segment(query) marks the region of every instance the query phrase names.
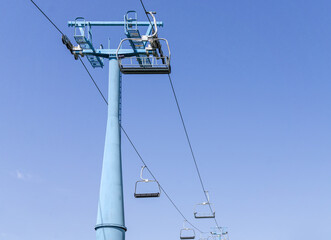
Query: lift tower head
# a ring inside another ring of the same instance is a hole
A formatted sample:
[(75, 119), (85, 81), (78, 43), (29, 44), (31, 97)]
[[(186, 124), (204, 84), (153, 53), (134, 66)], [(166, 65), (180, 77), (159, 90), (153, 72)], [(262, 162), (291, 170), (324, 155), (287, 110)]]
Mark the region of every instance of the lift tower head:
[[(124, 17), (124, 21), (108, 21), (104, 22), (98, 21), (87, 21), (81, 17), (76, 18), (75, 21), (70, 21), (67, 26), (75, 28), (74, 37), (78, 45), (78, 46), (72, 48), (71, 52), (76, 56), (86, 56), (93, 68), (104, 67), (103, 60), (105, 58), (117, 58), (120, 70), (124, 74), (168, 74), (171, 72), (170, 59), (170, 49), (168, 41), (166, 39), (158, 37), (158, 28), (163, 26), (163, 22), (157, 22), (153, 12), (146, 12), (153, 17), (153, 22), (143, 22), (137, 21), (137, 15), (135, 11), (128, 11)], [(92, 42), (92, 32), (91, 30), (93, 26), (123, 26), (126, 37), (120, 43), (117, 49), (95, 49)], [(146, 26), (148, 27), (145, 35), (142, 35), (137, 27)], [(129, 43), (129, 49), (123, 49), (124, 43)], [(166, 46), (166, 53), (163, 52), (162, 43)]]

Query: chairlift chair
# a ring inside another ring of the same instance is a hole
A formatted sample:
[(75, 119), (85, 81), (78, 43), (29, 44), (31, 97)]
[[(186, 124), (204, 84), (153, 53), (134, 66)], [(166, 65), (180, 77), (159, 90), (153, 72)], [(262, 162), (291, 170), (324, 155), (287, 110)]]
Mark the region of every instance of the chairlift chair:
[(205, 202), (200, 203), (196, 204), (194, 213), (194, 217), (197, 219), (211, 218), (215, 218), (215, 212), (213, 209), (213, 204), (209, 202), (209, 195), (207, 191), (206, 190), (207, 201)]
[(193, 229), (187, 228), (185, 229), (181, 229), (180, 234), (180, 239), (195, 239), (195, 231)]
[[(135, 185), (135, 189), (134, 196), (136, 198), (151, 198), (160, 197), (161, 189), (159, 183), (155, 180), (144, 179), (143, 176), (143, 170), (144, 170), (146, 166), (143, 166), (141, 170), (140, 176), (141, 180), (137, 181)], [(139, 192), (139, 189), (142, 184), (152, 184), (156, 186), (157, 186), (157, 191), (149, 192)]]
[[(215, 211), (210, 211), (209, 205), (212, 209), (212, 204), (208, 202), (204, 202), (202, 203), (196, 204), (196, 209), (194, 213), (194, 217), (198, 219), (209, 218), (215, 218)], [(207, 210), (204, 211), (200, 211), (196, 210), (201, 206), (204, 206), (202, 207)]]
[(186, 219), (183, 224), (183, 228), (180, 231), (180, 239), (185, 239), (183, 240), (191, 239), (195, 239), (195, 233), (194, 229), (186, 227), (185, 226)]

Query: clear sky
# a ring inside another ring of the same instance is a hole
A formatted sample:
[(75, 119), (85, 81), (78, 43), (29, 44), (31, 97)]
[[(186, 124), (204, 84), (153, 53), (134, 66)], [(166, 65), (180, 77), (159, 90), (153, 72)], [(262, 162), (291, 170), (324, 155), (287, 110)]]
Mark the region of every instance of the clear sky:
[[(157, 11), (157, 18), (165, 23), (159, 35), (169, 40), (172, 53), (172, 76), (201, 172), (221, 225), (229, 227), (231, 240), (280, 240), (331, 239), (331, 94), (331, 0), (256, 0), (248, 1), (144, 0), (147, 9)], [(61, 42), (60, 35), (28, 0), (0, 0), (1, 41), (0, 84), (0, 240), (95, 240), (94, 226), (96, 215), (106, 122), (106, 106), (79, 62), (75, 61)], [(175, 104), (167, 76), (123, 76), (123, 124), (142, 155), (163, 186), (186, 216), (205, 231), (214, 226), (211, 220), (193, 220), (193, 205), (204, 200)], [(161, 240), (178, 239), (182, 219), (164, 196), (159, 199), (142, 200), (133, 198), (134, 182), (138, 180), (141, 163), (124, 136), (122, 144), (126, 224), (128, 228), (127, 239)], [(67, 27), (67, 21), (82, 15), (88, 20), (122, 20), (126, 10), (137, 10), (139, 20), (147, 20), (138, 0), (109, 1), (67, 0), (35, 1), (73, 42), (73, 29)], [(114, 49), (124, 35), (123, 28), (94, 28), (94, 44), (107, 46), (108, 36)], [(107, 92), (108, 67), (95, 70), (88, 66), (103, 92)]]

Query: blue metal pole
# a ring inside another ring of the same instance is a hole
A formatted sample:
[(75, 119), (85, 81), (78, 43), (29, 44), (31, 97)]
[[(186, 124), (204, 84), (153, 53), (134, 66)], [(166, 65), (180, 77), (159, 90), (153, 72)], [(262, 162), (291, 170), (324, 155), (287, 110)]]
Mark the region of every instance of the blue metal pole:
[(108, 115), (104, 153), (100, 189), (97, 223), (95, 228), (97, 240), (125, 240), (125, 233), (126, 229), (124, 219), (123, 187), (122, 180), (121, 149), (120, 111), (120, 97), (121, 92), (120, 79), (120, 71), (116, 57), (109, 60), (109, 80), (108, 103)]

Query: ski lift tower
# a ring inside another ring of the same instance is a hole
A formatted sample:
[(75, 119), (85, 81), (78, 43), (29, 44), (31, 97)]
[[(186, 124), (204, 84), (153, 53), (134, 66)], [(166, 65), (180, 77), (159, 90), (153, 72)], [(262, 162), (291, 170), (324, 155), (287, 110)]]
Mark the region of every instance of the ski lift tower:
[[(74, 27), (74, 37), (78, 45), (74, 47), (66, 36), (61, 37), (63, 42), (74, 56), (76, 60), (81, 56), (85, 56), (88, 60), (93, 68), (104, 68), (104, 59), (109, 59), (108, 114), (103, 161), (99, 198), (97, 218), (97, 222), (95, 227), (97, 240), (124, 240), (126, 230), (124, 218), (123, 188), (122, 179), (121, 148), (121, 127), (120, 123), (121, 85), (121, 72), (124, 74), (169, 74), (171, 70), (170, 65), (170, 52), (168, 43), (166, 39), (158, 38), (158, 27), (164, 26), (162, 22), (157, 22), (154, 16), (155, 12), (146, 12), (152, 17), (153, 21), (147, 22), (137, 21), (137, 15), (135, 11), (128, 11), (124, 17), (124, 21), (88, 21), (80, 17), (68, 22), (68, 27)], [(101, 46), (97, 50), (93, 45), (91, 27), (114, 27), (116, 26), (124, 27), (126, 38), (121, 41), (117, 49), (105, 49)], [(147, 27), (147, 31), (145, 35), (141, 35), (138, 27)], [(166, 44), (168, 51), (166, 55), (162, 51), (162, 42)], [(126, 49), (122, 48), (126, 41), (128, 48)]]

